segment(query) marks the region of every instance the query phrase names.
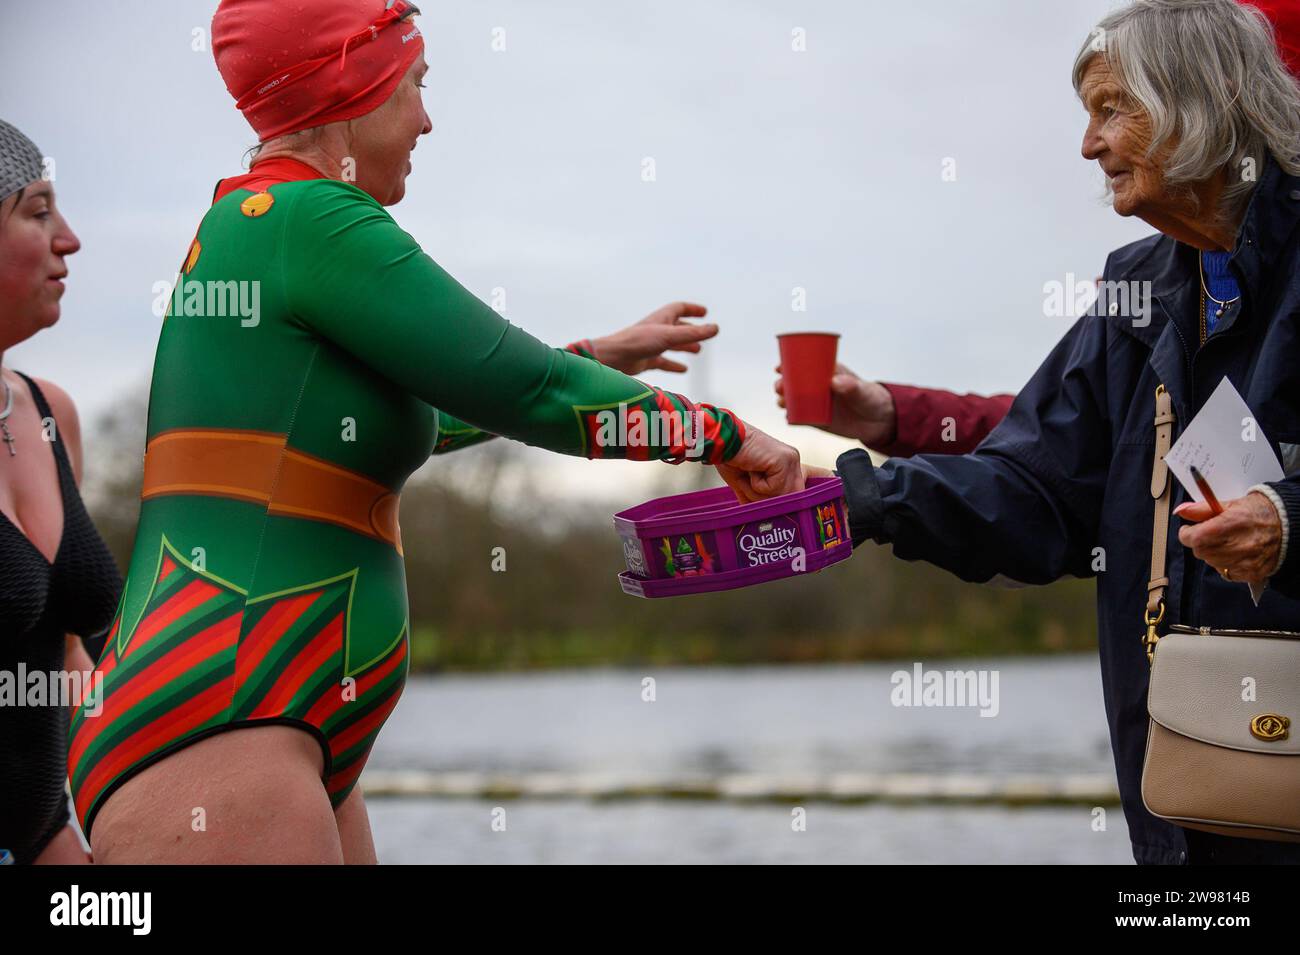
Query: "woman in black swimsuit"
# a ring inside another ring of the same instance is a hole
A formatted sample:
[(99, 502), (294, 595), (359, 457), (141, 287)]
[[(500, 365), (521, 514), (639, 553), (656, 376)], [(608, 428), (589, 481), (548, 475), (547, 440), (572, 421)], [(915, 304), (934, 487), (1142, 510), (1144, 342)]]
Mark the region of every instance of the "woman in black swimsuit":
[(34, 380), (2, 366), (5, 350), (55, 323), (59, 316), (67, 258), (80, 244), (55, 206), (52, 185), (42, 179), (42, 153), (16, 129), (0, 119), (0, 854), (18, 863), (76, 863), (89, 861), (70, 822), (65, 794), (68, 717), (75, 700), (66, 697), (82, 684), (80, 674), (70, 679), (66, 674), (94, 667), (81, 639), (96, 637), (111, 622), (122, 582), (118, 569), (84, 508), (77, 489), (81, 471), (80, 435), (75, 408), (66, 393), (49, 382)]

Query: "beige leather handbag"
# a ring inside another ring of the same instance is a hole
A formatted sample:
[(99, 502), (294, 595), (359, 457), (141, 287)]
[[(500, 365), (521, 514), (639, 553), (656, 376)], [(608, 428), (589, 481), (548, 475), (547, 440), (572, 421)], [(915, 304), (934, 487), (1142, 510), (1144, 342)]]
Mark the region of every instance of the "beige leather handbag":
[(1144, 644), (1151, 667), (1148, 706), (1150, 721), (1141, 787), (1144, 804), (1150, 813), (1180, 826), (1238, 837), (1300, 842), (1300, 732), (1292, 732), (1292, 723), (1300, 714), (1300, 634), (1280, 631), (1222, 630), (1175, 625), (1161, 638), (1156, 631), (1167, 610), (1164, 605), (1166, 549), (1172, 482), (1164, 457), (1170, 449), (1175, 418), (1171, 398), (1162, 385), (1156, 390), (1156, 439), (1151, 493), (1156, 507)]

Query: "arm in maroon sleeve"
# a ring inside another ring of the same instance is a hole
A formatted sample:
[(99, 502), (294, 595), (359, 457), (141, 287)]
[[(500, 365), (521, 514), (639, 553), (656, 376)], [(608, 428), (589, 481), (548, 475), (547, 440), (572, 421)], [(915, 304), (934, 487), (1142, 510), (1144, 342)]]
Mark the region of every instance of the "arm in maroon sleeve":
[(897, 423), (895, 441), (875, 449), (891, 456), (902, 457), (925, 453), (936, 454), (963, 454), (971, 452), (1005, 416), (1016, 396), (1009, 394), (983, 396), (972, 394), (959, 395), (951, 392), (882, 382), (894, 401)]

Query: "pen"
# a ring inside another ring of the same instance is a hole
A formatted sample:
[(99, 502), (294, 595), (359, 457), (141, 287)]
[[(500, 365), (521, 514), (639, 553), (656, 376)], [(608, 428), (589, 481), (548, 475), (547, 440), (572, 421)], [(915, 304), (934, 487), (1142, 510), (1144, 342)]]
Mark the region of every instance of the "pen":
[(1218, 515), (1223, 513), (1223, 509), (1217, 498), (1204, 477), (1198, 469), (1194, 466), (1190, 466), (1189, 471), (1198, 488), (1211, 508), (1214, 515)]

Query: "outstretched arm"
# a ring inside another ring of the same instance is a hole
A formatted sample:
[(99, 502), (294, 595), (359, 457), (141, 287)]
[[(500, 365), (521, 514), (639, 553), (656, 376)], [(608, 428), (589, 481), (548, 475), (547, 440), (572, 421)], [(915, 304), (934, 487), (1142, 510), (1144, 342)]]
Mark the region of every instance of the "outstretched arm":
[[(861, 441), (866, 446), (891, 457), (906, 457), (918, 454), (963, 454), (974, 450), (1006, 415), (1015, 396), (1008, 394), (985, 396), (974, 394), (961, 395), (945, 390), (873, 381), (861, 378), (845, 365), (837, 364), (831, 381), (832, 411), (831, 423), (822, 429)], [(778, 378), (775, 384), (779, 406), (785, 407), (783, 379)]]
[[(297, 194), (286, 224), (286, 279), (293, 312), (307, 326), (422, 400), (479, 430), (567, 454), (649, 460), (744, 461), (747, 427), (731, 412), (647, 385), (601, 364), (540, 342), (478, 300), (428, 257), (379, 204), (347, 184), (322, 181)], [(776, 494), (803, 486), (796, 455), (791, 448), (766, 475)], [(772, 441), (756, 433), (756, 446)]]
[(848, 452), (839, 459), (839, 470), (846, 483), (850, 527), (855, 544), (868, 538), (893, 545), (895, 555), (906, 560), (925, 560), (970, 581), (985, 582), (1001, 574), (1023, 583), (1044, 584), (1066, 575), (1091, 576), (1111, 449), (1110, 425), (1104, 402), (1107, 346), (1104, 320), (1088, 317), (1081, 319), (1052, 352), (1014, 402), (1006, 418), (973, 453), (962, 455), (923, 455), (908, 459), (892, 459), (875, 469), (865, 451)]
[[(601, 363), (631, 376), (651, 369), (684, 373), (688, 366), (664, 356), (667, 351), (699, 353), (702, 342), (718, 334), (715, 324), (696, 325), (682, 322), (683, 318), (704, 316), (708, 311), (704, 306), (685, 302), (675, 302), (658, 309), (642, 320), (610, 335), (594, 339), (585, 339), (566, 345), (566, 351)], [(443, 454), (481, 443), (496, 436), (439, 411), (439, 435), (433, 454)]]

